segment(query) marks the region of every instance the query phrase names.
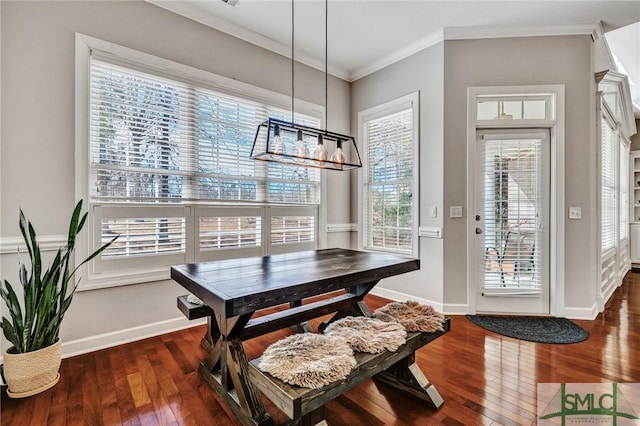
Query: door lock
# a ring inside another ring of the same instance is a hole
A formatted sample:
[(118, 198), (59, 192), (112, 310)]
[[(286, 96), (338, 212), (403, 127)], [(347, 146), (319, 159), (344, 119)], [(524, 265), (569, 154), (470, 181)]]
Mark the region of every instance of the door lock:
[(475, 228), (475, 233), (477, 234), (481, 234), (483, 233), (482, 229), (478, 228)]
[(481, 220), (481, 216), (480, 215), (476, 215), (475, 218), (476, 221), (480, 221)]

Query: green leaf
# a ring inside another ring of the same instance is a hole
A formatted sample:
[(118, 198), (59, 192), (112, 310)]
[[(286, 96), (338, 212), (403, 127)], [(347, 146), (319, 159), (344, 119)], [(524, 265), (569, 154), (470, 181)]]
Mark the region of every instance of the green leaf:
[(78, 235), (87, 222), (88, 212), (82, 213), (83, 201), (79, 200), (75, 207), (70, 220), (68, 237), (66, 246), (60, 248), (46, 270), (43, 271), (41, 253), (34, 227), (21, 210), (19, 216), (19, 225), (30, 259), (30, 272), (22, 261), (19, 267), (19, 276), (23, 289), (23, 297), (22, 306), (10, 284), (6, 281), (0, 287), (0, 294), (10, 313), (10, 318), (3, 318), (2, 327), (6, 338), (15, 345), (19, 352), (26, 352), (40, 349), (58, 341), (61, 322), (71, 303), (79, 282), (74, 282), (75, 274), (80, 267), (99, 255), (113, 243), (119, 236), (115, 237), (90, 255), (75, 268), (71, 270), (70, 264)]
[[(76, 205), (75, 209), (74, 209), (70, 223), (69, 230), (67, 247), (70, 248), (69, 251), (75, 246), (75, 240), (78, 233), (80, 229), (78, 228), (79, 218), (81, 213), (83, 201), (81, 199)], [(84, 217), (83, 222), (84, 224)]]
[(21, 342), (15, 329), (13, 325), (9, 322), (7, 318), (2, 317), (2, 327), (3, 333), (7, 340), (13, 344), (16, 348), (19, 353), (23, 353)]

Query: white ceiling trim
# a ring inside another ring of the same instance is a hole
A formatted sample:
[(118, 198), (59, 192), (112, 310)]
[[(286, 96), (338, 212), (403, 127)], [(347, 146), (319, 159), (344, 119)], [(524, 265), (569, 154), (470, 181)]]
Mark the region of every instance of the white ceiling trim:
[(599, 39), (604, 32), (600, 23), (594, 24), (532, 27), (510, 28), (497, 26), (444, 28), (391, 55), (384, 57), (377, 61), (354, 72), (348, 81), (352, 82), (408, 57), (420, 51), (446, 40), (458, 40), (525, 37), (578, 35), (590, 35), (594, 41)]
[(366, 66), (362, 67), (350, 75), (348, 81), (352, 82), (364, 77), (401, 60), (411, 56), (425, 49), (438, 44), (444, 40), (444, 31), (441, 29), (392, 54), (382, 58)]
[[(281, 55), (287, 58), (291, 58), (291, 46), (283, 44), (277, 41), (255, 32), (251, 31), (208, 13), (204, 13), (190, 2), (168, 2), (160, 0), (146, 0), (146, 1), (164, 9), (195, 21), (245, 41)], [(295, 52), (295, 59), (296, 61), (324, 72), (325, 64), (323, 60), (319, 60), (303, 53)], [(346, 70), (342, 68), (333, 66), (329, 63), (328, 68), (328, 73), (344, 80), (351, 82), (350, 73)]]
[[(598, 39), (604, 34), (601, 23), (566, 25), (558, 26), (514, 27), (494, 26), (443, 28), (390, 55), (385, 56), (376, 61), (351, 72), (346, 69), (329, 64), (328, 70), (330, 74), (349, 82), (355, 81), (406, 58), (420, 51), (447, 40), (551, 36), (584, 35), (590, 35), (594, 41)], [(191, 2), (152, 0), (146, 0), (147, 2), (205, 25), (288, 58), (291, 58), (291, 47), (265, 36), (234, 24), (209, 13), (205, 13)], [(324, 72), (324, 61), (302, 53), (295, 53), (296, 61)]]
[(598, 40), (604, 34), (601, 23), (594, 23), (590, 24), (578, 24), (555, 26), (547, 26), (525, 27), (514, 28), (501, 26), (471, 27), (444, 28), (444, 40), (450, 40), (481, 39), (496, 38), (508, 38), (529, 37), (552, 36), (590, 35), (593, 41)]

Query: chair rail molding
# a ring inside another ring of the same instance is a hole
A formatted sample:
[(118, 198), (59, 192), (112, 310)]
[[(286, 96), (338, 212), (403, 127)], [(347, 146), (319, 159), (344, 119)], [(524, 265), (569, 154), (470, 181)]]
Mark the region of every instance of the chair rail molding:
[[(4, 237), (0, 239), (0, 255), (7, 254), (24, 253), (28, 252), (26, 246), (22, 237)], [(55, 251), (67, 243), (67, 235), (45, 235), (37, 237), (37, 238), (41, 251), (45, 252), (48, 251)]]
[(357, 224), (351, 223), (344, 223), (340, 224), (327, 224), (326, 227), (326, 231), (327, 233), (350, 232), (356, 232), (358, 229)]

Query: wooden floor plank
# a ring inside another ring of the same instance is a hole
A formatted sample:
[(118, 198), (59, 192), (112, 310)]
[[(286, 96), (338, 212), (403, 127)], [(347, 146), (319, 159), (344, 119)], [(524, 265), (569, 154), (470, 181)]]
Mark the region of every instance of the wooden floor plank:
[[(444, 398), (445, 404), (437, 411), (422, 401), (408, 397), (382, 383), (366, 381), (325, 406), (326, 416), (332, 426), (421, 425), (477, 425), (490, 426), (535, 424), (537, 383), (578, 382), (640, 382), (640, 273), (629, 273), (602, 313), (593, 321), (575, 321), (589, 332), (589, 338), (581, 343), (566, 345), (536, 344), (493, 334), (473, 324), (463, 316), (451, 316), (451, 331), (417, 352), (416, 361)], [(32, 397), (18, 400), (8, 398), (3, 388), (1, 403), (1, 421), (3, 426), (48, 425), (151, 425), (241, 426), (239, 422), (197, 373), (198, 363), (207, 355), (199, 345), (207, 327), (199, 326), (62, 360), (60, 381), (54, 388)], [(290, 334), (290, 330), (286, 329), (245, 341), (249, 359), (260, 356), (268, 345)], [(279, 424), (287, 418), (268, 401), (264, 401), (267, 410)], [(373, 311), (389, 301), (375, 296), (367, 296), (367, 302)], [(314, 330), (327, 317), (310, 322)]]

